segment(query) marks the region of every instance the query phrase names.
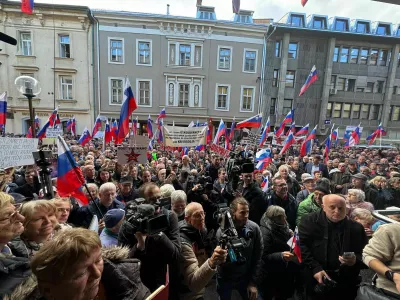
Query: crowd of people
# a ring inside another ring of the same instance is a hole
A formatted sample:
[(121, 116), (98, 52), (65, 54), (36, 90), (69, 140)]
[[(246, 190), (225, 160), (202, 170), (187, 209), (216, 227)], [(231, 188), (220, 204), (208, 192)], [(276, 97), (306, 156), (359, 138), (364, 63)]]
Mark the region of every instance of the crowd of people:
[(83, 147), (72, 140), (66, 141), (86, 180), (88, 205), (80, 206), (77, 199), (57, 196), (57, 179), (52, 180), (54, 199), (44, 199), (37, 166), (24, 166), (0, 170), (1, 187), (0, 200), (0, 299), (145, 299), (164, 285), (168, 285), (169, 299), (207, 300), (205, 290), (214, 285), (220, 300), (229, 300), (235, 290), (244, 300), (269, 299), (362, 299), (360, 284), (374, 282), (387, 299), (400, 299), (400, 218), (393, 212), (391, 223), (376, 219), (371, 212), (400, 206), (400, 152), (395, 148), (387, 150), (331, 148), (328, 161), (322, 162), (320, 149), (314, 148), (311, 155), (300, 158), (295, 149), (283, 158), (274, 147), (272, 162), (264, 169), (256, 171), (254, 157), (257, 149), (248, 150), (237, 144), (235, 157), (222, 157), (208, 148), (202, 152), (191, 148), (185, 156), (179, 151), (164, 151), (162, 146), (152, 151), (147, 164), (119, 164), (115, 146), (108, 146), (104, 152), (100, 141), (94, 140)]

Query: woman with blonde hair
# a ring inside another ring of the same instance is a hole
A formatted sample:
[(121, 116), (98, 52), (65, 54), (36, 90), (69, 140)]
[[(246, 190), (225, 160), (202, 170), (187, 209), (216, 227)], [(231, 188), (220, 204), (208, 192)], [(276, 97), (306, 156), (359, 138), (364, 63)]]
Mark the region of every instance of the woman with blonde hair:
[(368, 182), (370, 183), (370, 187), (376, 191), (376, 196), (374, 200), (375, 205), (375, 209), (386, 209), (386, 207), (392, 206), (393, 199), (392, 195), (388, 189), (387, 180), (385, 177), (381, 176), (377, 176)]
[(10, 243), (10, 247), (13, 253), (17, 253), (16, 256), (30, 258), (41, 248), (43, 244), (49, 241), (60, 228), (56, 216), (57, 209), (54, 202), (46, 200), (38, 200), (26, 203), (20, 208), (20, 213), (25, 219), (23, 223), (24, 230), (20, 237), (20, 238), (15, 239)]

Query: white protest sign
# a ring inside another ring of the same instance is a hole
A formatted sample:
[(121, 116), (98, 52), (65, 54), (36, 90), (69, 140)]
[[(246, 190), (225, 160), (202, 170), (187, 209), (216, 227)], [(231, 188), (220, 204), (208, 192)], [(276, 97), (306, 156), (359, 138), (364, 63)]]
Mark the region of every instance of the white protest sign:
[(34, 164), (32, 152), (36, 152), (38, 147), (38, 139), (24, 138), (10, 138), (2, 137), (0, 140), (0, 168), (14, 167), (15, 166), (30, 165)]
[[(346, 130), (344, 131), (351, 131), (351, 132), (355, 130), (357, 127), (358, 126), (354, 126), (351, 125), (347, 126), (346, 125)], [(363, 129), (363, 127), (359, 127), (359, 132), (362, 133)]]
[(131, 135), (129, 138), (129, 146), (134, 147), (138, 145), (143, 146), (148, 146), (149, 142), (149, 138), (147, 136), (137, 135)]
[(119, 163), (122, 164), (132, 163), (139, 164), (146, 164), (147, 162), (147, 145), (139, 145), (135, 147), (118, 147), (117, 150), (117, 158)]
[(245, 144), (251, 147), (258, 147), (260, 141), (260, 137), (262, 137), (258, 134), (256, 134), (252, 132), (248, 131), (247, 133), (247, 137), (243, 137), (242, 141), (240, 142), (243, 144)]
[(46, 138), (57, 138), (58, 135), (63, 135), (63, 130), (60, 128), (48, 128), (46, 131)]
[(165, 146), (178, 147), (195, 147), (201, 145), (206, 145), (206, 134), (207, 126), (195, 127), (168, 126), (164, 125), (164, 137), (165, 143), (164, 141)]

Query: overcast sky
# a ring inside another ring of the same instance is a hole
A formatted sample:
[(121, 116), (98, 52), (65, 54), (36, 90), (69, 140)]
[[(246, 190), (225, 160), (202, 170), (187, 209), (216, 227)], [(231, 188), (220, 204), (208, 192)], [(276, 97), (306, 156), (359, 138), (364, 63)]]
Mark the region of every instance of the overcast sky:
[[(400, 21), (400, 5), (386, 4), (369, 0), (309, 0), (307, 4), (304, 8), (300, 5), (301, 0), (241, 0), (241, 8), (255, 11), (255, 17), (260, 18), (273, 18), (277, 21), (290, 11), (306, 13), (307, 15), (314, 14), (348, 17), (351, 19), (364, 19), (376, 21), (385, 21), (398, 24)], [(94, 9), (105, 9), (166, 14), (166, 4), (170, 4), (170, 14), (175, 15), (195, 17), (196, 11), (196, 0), (46, 0), (35, 0), (35, 2), (39, 2), (59, 4), (84, 5)], [(233, 16), (231, 5), (231, 0), (203, 0), (203, 5), (216, 6), (217, 19), (231, 20)]]

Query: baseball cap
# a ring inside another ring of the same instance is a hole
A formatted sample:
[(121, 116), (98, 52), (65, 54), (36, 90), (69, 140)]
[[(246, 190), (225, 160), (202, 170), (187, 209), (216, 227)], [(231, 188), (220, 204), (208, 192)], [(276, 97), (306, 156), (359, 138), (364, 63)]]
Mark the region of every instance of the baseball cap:
[(133, 178), (130, 176), (123, 176), (125, 177), (121, 177), (120, 181), (118, 181), (122, 184), (131, 183), (133, 183)]
[(112, 228), (116, 226), (123, 218), (125, 215), (125, 211), (122, 209), (111, 209), (104, 215), (104, 219), (105, 227), (108, 228)]
[(314, 180), (314, 178), (310, 175), (305, 176), (302, 180), (303, 183), (305, 183), (305, 182), (310, 180)]

